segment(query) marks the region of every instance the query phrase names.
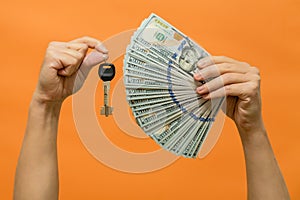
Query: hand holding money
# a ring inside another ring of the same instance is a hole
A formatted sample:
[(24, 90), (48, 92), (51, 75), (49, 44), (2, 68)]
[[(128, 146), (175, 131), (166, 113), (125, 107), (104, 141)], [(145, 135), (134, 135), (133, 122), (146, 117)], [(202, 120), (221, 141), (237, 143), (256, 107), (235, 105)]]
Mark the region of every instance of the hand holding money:
[(223, 56), (214, 56), (201, 59), (198, 63), (198, 68), (200, 69), (194, 76), (195, 80), (200, 81), (212, 78), (215, 78), (195, 90), (204, 98), (209, 99), (227, 96), (227, 104), (226, 113), (230, 118), (234, 120), (241, 134), (249, 134), (258, 132), (258, 129), (264, 129), (261, 112), (260, 82), (260, 75), (258, 69), (249, 65), (248, 63), (242, 62)]
[(219, 98), (211, 100), (205, 99), (196, 93), (196, 88), (204, 82), (194, 80), (193, 76), (198, 70), (196, 61), (209, 55), (202, 47), (193, 41), (170, 24), (155, 14), (151, 14), (141, 25), (131, 38), (131, 42), (127, 48), (126, 54), (124, 60), (124, 79), (128, 103), (138, 124), (144, 131), (148, 135), (156, 142), (165, 149), (175, 154), (190, 158), (195, 158), (201, 151), (204, 142), (219, 110), (225, 98)]

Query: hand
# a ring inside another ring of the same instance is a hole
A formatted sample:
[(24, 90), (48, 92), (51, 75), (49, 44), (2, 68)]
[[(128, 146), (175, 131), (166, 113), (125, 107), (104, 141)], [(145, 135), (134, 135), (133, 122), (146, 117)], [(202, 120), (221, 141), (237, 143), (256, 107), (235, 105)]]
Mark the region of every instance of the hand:
[[(34, 96), (34, 97), (43, 102), (62, 102), (65, 98), (79, 90), (82, 86), (88, 74), (92, 67), (107, 59), (108, 57), (108, 50), (103, 46), (101, 42), (93, 38), (87, 37), (83, 37), (69, 42), (51, 42), (48, 47), (46, 53), (41, 69), (39, 80)], [(87, 54), (89, 48), (93, 49), (92, 53)]]
[(203, 85), (197, 88), (197, 92), (205, 99), (210, 99), (227, 96), (227, 103), (226, 112), (227, 116), (234, 120), (239, 130), (240, 134), (245, 135), (258, 130), (256, 129), (264, 129), (261, 112), (260, 82), (260, 77), (258, 69), (249, 65), (248, 63), (242, 62), (223, 56), (214, 56), (201, 59), (198, 63), (199, 71), (194, 76), (195, 80), (199, 81), (206, 80), (210, 78), (214, 78)]

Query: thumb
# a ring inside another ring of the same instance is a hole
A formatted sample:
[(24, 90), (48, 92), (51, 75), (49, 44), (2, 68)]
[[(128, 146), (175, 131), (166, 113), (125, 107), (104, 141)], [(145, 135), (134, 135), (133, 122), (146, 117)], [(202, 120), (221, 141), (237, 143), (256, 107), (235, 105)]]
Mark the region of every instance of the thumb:
[(108, 54), (105, 54), (98, 51), (93, 51), (85, 57), (79, 69), (81, 72), (84, 78), (86, 78), (92, 68), (96, 65), (97, 65), (102, 62), (108, 59)]

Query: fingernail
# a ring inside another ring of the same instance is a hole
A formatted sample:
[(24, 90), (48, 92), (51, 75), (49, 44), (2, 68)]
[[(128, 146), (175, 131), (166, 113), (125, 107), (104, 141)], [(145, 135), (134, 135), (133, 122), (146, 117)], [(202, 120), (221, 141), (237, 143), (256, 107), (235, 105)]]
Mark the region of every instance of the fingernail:
[(100, 44), (96, 46), (96, 49), (104, 53), (108, 53), (108, 51), (104, 45), (102, 44)]
[(197, 88), (198, 93), (199, 92), (204, 92), (201, 90), (204, 90), (204, 86), (201, 86)]
[(108, 54), (103, 54), (102, 57), (103, 55), (103, 59), (107, 60), (108, 58)]
[(200, 80), (202, 80), (203, 79), (201, 75), (199, 73), (195, 73), (197, 74), (194, 74), (194, 78), (199, 81)]

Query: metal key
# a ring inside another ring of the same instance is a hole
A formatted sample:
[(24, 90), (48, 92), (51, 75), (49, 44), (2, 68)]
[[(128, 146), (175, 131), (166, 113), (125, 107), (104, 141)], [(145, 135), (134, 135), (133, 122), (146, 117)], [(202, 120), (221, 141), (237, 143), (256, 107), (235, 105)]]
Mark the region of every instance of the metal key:
[(113, 108), (109, 106), (109, 97), (110, 81), (114, 78), (115, 74), (115, 67), (113, 64), (109, 63), (104, 63), (99, 66), (98, 74), (100, 78), (101, 78), (103, 82), (104, 98), (104, 107), (101, 108), (101, 115), (105, 115), (107, 117), (112, 114)]

